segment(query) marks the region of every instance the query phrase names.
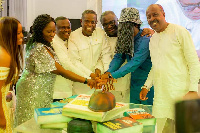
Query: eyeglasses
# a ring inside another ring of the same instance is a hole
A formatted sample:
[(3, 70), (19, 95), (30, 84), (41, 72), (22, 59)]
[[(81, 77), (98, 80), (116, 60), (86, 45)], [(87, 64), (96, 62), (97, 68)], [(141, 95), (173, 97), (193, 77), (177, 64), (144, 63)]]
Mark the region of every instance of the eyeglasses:
[(96, 25), (97, 21), (94, 21), (84, 20), (84, 23), (87, 24), (91, 23), (92, 25)]
[(108, 27), (110, 25), (114, 25), (115, 24), (115, 20), (113, 20), (107, 23), (103, 23), (103, 27)]
[(180, 4), (183, 9), (183, 10), (188, 11), (192, 11), (196, 8), (198, 8), (196, 7), (200, 8), (200, 2), (195, 4), (186, 5), (182, 5), (179, 0), (177, 0), (179, 4)]

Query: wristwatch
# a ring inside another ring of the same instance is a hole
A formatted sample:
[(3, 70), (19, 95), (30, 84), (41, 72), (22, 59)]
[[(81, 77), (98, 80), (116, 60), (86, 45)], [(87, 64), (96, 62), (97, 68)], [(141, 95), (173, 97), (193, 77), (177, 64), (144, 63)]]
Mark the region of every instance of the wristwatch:
[(85, 78), (84, 84), (85, 84), (89, 83), (87, 82), (87, 78)]

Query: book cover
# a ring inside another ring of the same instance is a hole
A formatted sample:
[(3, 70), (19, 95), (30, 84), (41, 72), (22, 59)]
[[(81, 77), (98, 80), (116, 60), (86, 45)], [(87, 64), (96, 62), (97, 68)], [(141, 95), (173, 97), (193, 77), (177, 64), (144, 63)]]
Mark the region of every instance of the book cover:
[(62, 100), (51, 103), (51, 107), (63, 107), (64, 106), (78, 96), (76, 95), (72, 95), (74, 96), (71, 96)]
[(144, 109), (140, 108), (136, 108), (134, 109), (130, 109), (123, 113), (125, 114), (122, 115), (127, 116), (128, 116), (138, 121), (139, 122), (143, 123), (143, 125), (155, 125), (156, 123), (156, 118), (150, 114), (146, 112), (145, 111)]
[(62, 114), (66, 116), (69, 116), (84, 119), (96, 121), (100, 122), (107, 121), (113, 119), (118, 115), (121, 114), (129, 108), (129, 105), (126, 103), (116, 103), (116, 107), (109, 111), (105, 112), (95, 112), (89, 109), (88, 106), (90, 98), (90, 95), (80, 94), (73, 100), (69, 103), (63, 107), (63, 111)]
[(66, 123), (72, 120), (72, 118), (65, 116), (62, 115), (62, 107), (56, 107), (52, 108), (38, 108), (34, 109), (34, 117), (37, 123), (39, 124), (43, 124), (58, 123)]
[(119, 118), (112, 120), (104, 122), (99, 122), (97, 125), (97, 132), (100, 133), (142, 133), (143, 131), (143, 127), (142, 123), (138, 122), (135, 120), (129, 117), (121, 117), (123, 118)]

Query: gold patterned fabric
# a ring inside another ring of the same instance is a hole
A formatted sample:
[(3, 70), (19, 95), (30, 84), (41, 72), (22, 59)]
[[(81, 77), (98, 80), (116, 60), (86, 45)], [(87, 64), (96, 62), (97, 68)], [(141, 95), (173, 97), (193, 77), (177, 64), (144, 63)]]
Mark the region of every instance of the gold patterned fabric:
[[(0, 133), (12, 133), (12, 123), (11, 125), (12, 121), (11, 123), (12, 120), (10, 118), (10, 113), (11, 113), (8, 106), (7, 107), (6, 96), (9, 90), (10, 86), (10, 84), (9, 84), (5, 86), (4, 85), (1, 89), (2, 97), (2, 105), (4, 114), (6, 121), (6, 129), (4, 130), (0, 128)], [(9, 71), (10, 68), (4, 67), (0, 67), (0, 80), (5, 80), (7, 78)]]
[[(26, 65), (21, 77), (17, 83), (16, 89), (17, 95), (16, 109), (15, 120), (15, 126), (17, 126), (34, 117), (34, 109), (37, 108), (41, 108), (50, 107), (50, 104), (53, 100), (53, 87), (55, 80), (55, 74), (51, 73), (51, 71), (56, 70), (55, 63), (55, 61), (58, 62), (58, 60), (53, 50), (46, 46), (40, 43), (37, 43), (29, 52), (28, 50), (25, 57), (25, 61)], [(54, 55), (54, 59), (52, 58), (45, 48), (45, 47), (49, 49), (52, 54)]]

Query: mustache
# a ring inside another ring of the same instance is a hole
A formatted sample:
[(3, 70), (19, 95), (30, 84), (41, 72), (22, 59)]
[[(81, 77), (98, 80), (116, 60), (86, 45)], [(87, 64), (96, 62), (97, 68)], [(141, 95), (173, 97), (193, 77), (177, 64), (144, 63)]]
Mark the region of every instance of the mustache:
[(156, 22), (156, 23), (160, 22), (156, 19), (150, 22), (151, 25)]

